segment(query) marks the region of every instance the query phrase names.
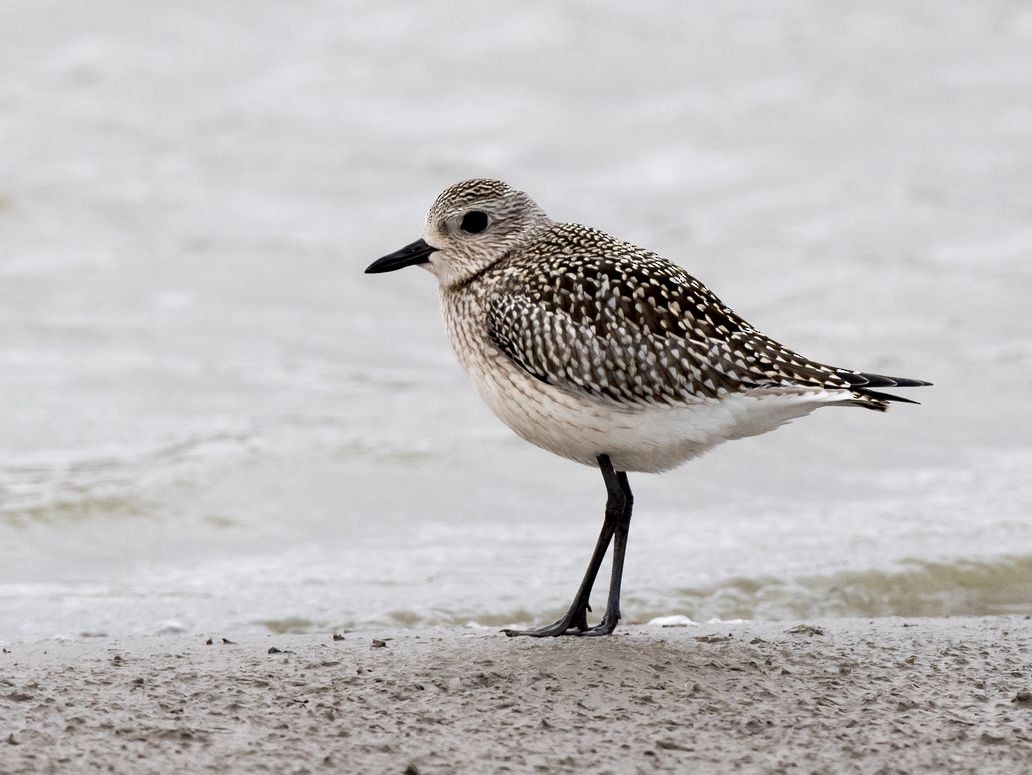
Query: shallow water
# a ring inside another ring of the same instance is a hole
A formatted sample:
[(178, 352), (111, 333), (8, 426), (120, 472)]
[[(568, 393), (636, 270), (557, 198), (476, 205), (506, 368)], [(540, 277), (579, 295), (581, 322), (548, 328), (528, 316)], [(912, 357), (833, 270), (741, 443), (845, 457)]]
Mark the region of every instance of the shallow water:
[(1032, 319), (1027, 312), (1032, 272), (1032, 13), (1019, 3), (742, 6), (671, 3), (645, 11), (610, 5), (527, 3), (505, 15), (455, 2), (424, 10), (402, 4), (166, 4), (160, 8), (15, 1), (0, 8), (0, 511), (0, 640), (105, 632), (289, 630), (448, 622), (494, 625), (545, 618), (568, 602), (595, 540), (604, 495), (597, 473), (524, 445), (482, 408), (446, 347), (431, 277), (419, 271), (364, 277), (366, 263), (418, 237), (427, 205), (443, 186), (471, 175), (502, 177), (530, 192), (555, 217), (599, 226), (679, 260), (752, 322), (792, 347), (828, 363), (933, 380), (919, 407), (899, 406), (887, 415), (828, 409), (767, 437), (730, 444), (670, 475), (632, 477), (637, 503), (625, 581), (625, 615), (634, 620), (679, 613), (695, 619), (1032, 612)]

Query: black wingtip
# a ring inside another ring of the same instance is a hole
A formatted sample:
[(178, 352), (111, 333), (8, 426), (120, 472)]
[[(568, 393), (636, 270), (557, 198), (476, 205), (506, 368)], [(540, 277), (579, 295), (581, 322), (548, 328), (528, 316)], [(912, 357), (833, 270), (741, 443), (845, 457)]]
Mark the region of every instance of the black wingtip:
[(894, 387), (902, 388), (931, 386), (933, 383), (927, 381), (907, 378), (895, 377), (872, 373), (858, 372), (842, 369), (837, 372), (852, 388), (871, 388)]
[(911, 399), (905, 398), (892, 394), (860, 388), (854, 392), (867, 398), (878, 400), (878, 401), (904, 403), (916, 405), (920, 405), (920, 402)]
[(928, 381), (905, 378), (892, 378), (894, 381), (894, 387), (918, 387), (931, 386), (934, 384)]

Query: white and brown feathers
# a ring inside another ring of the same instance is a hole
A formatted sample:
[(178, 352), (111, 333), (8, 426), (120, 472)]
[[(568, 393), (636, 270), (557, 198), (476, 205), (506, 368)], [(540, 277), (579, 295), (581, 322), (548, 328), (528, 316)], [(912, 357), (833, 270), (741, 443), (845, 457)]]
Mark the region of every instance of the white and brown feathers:
[(852, 404), (884, 412), (889, 401), (916, 402), (872, 390), (881, 387), (912, 387), (930, 383), (830, 367), (805, 358), (760, 333), (720, 301), (711, 291), (676, 264), (598, 230), (574, 224), (556, 224), (489, 268), (493, 288), (488, 306), (488, 334), (496, 346), (524, 370), (549, 385), (605, 401), (632, 404), (686, 404), (748, 392), (789, 393), (850, 390)]

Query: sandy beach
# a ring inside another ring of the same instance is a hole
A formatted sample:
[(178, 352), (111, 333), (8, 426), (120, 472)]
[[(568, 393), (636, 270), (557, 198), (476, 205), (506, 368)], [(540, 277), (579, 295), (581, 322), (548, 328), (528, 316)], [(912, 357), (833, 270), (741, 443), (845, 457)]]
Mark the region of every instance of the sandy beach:
[(606, 639), (512, 640), (492, 632), (444, 629), (229, 638), (167, 637), (54, 641), (12, 645), (0, 657), (0, 771), (7, 773), (97, 771), (124, 772), (380, 772), (529, 771), (958, 772), (1027, 772), (1032, 753), (1032, 619), (1013, 617), (968, 619), (843, 619), (801, 623), (744, 623), (667, 628), (638, 626)]

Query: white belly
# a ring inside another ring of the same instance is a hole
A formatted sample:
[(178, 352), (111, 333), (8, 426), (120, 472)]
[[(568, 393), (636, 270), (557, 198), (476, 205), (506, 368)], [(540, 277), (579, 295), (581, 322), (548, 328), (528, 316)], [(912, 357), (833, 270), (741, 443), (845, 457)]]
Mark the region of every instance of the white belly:
[(820, 406), (850, 398), (847, 392), (835, 392), (740, 394), (672, 406), (659, 404), (622, 404), (560, 389), (532, 377), (492, 344), (476, 323), (483, 315), (477, 296), (453, 297), (442, 294), (445, 323), (455, 354), (472, 379), (481, 398), (503, 422), (524, 439), (555, 454), (595, 467), (599, 454), (607, 454), (616, 469), (629, 472), (658, 472), (667, 470), (704, 453), (723, 441), (765, 433)]
[(768, 395), (764, 396), (734, 395), (719, 399), (704, 399), (689, 405), (622, 405), (567, 393), (530, 376), (499, 351), (468, 368), (480, 396), (493, 412), (522, 438), (553, 453), (594, 467), (598, 454), (607, 454), (617, 470), (632, 472), (661, 472), (701, 455), (723, 441), (765, 433), (830, 402), (842, 399), (824, 392), (802, 396)]

